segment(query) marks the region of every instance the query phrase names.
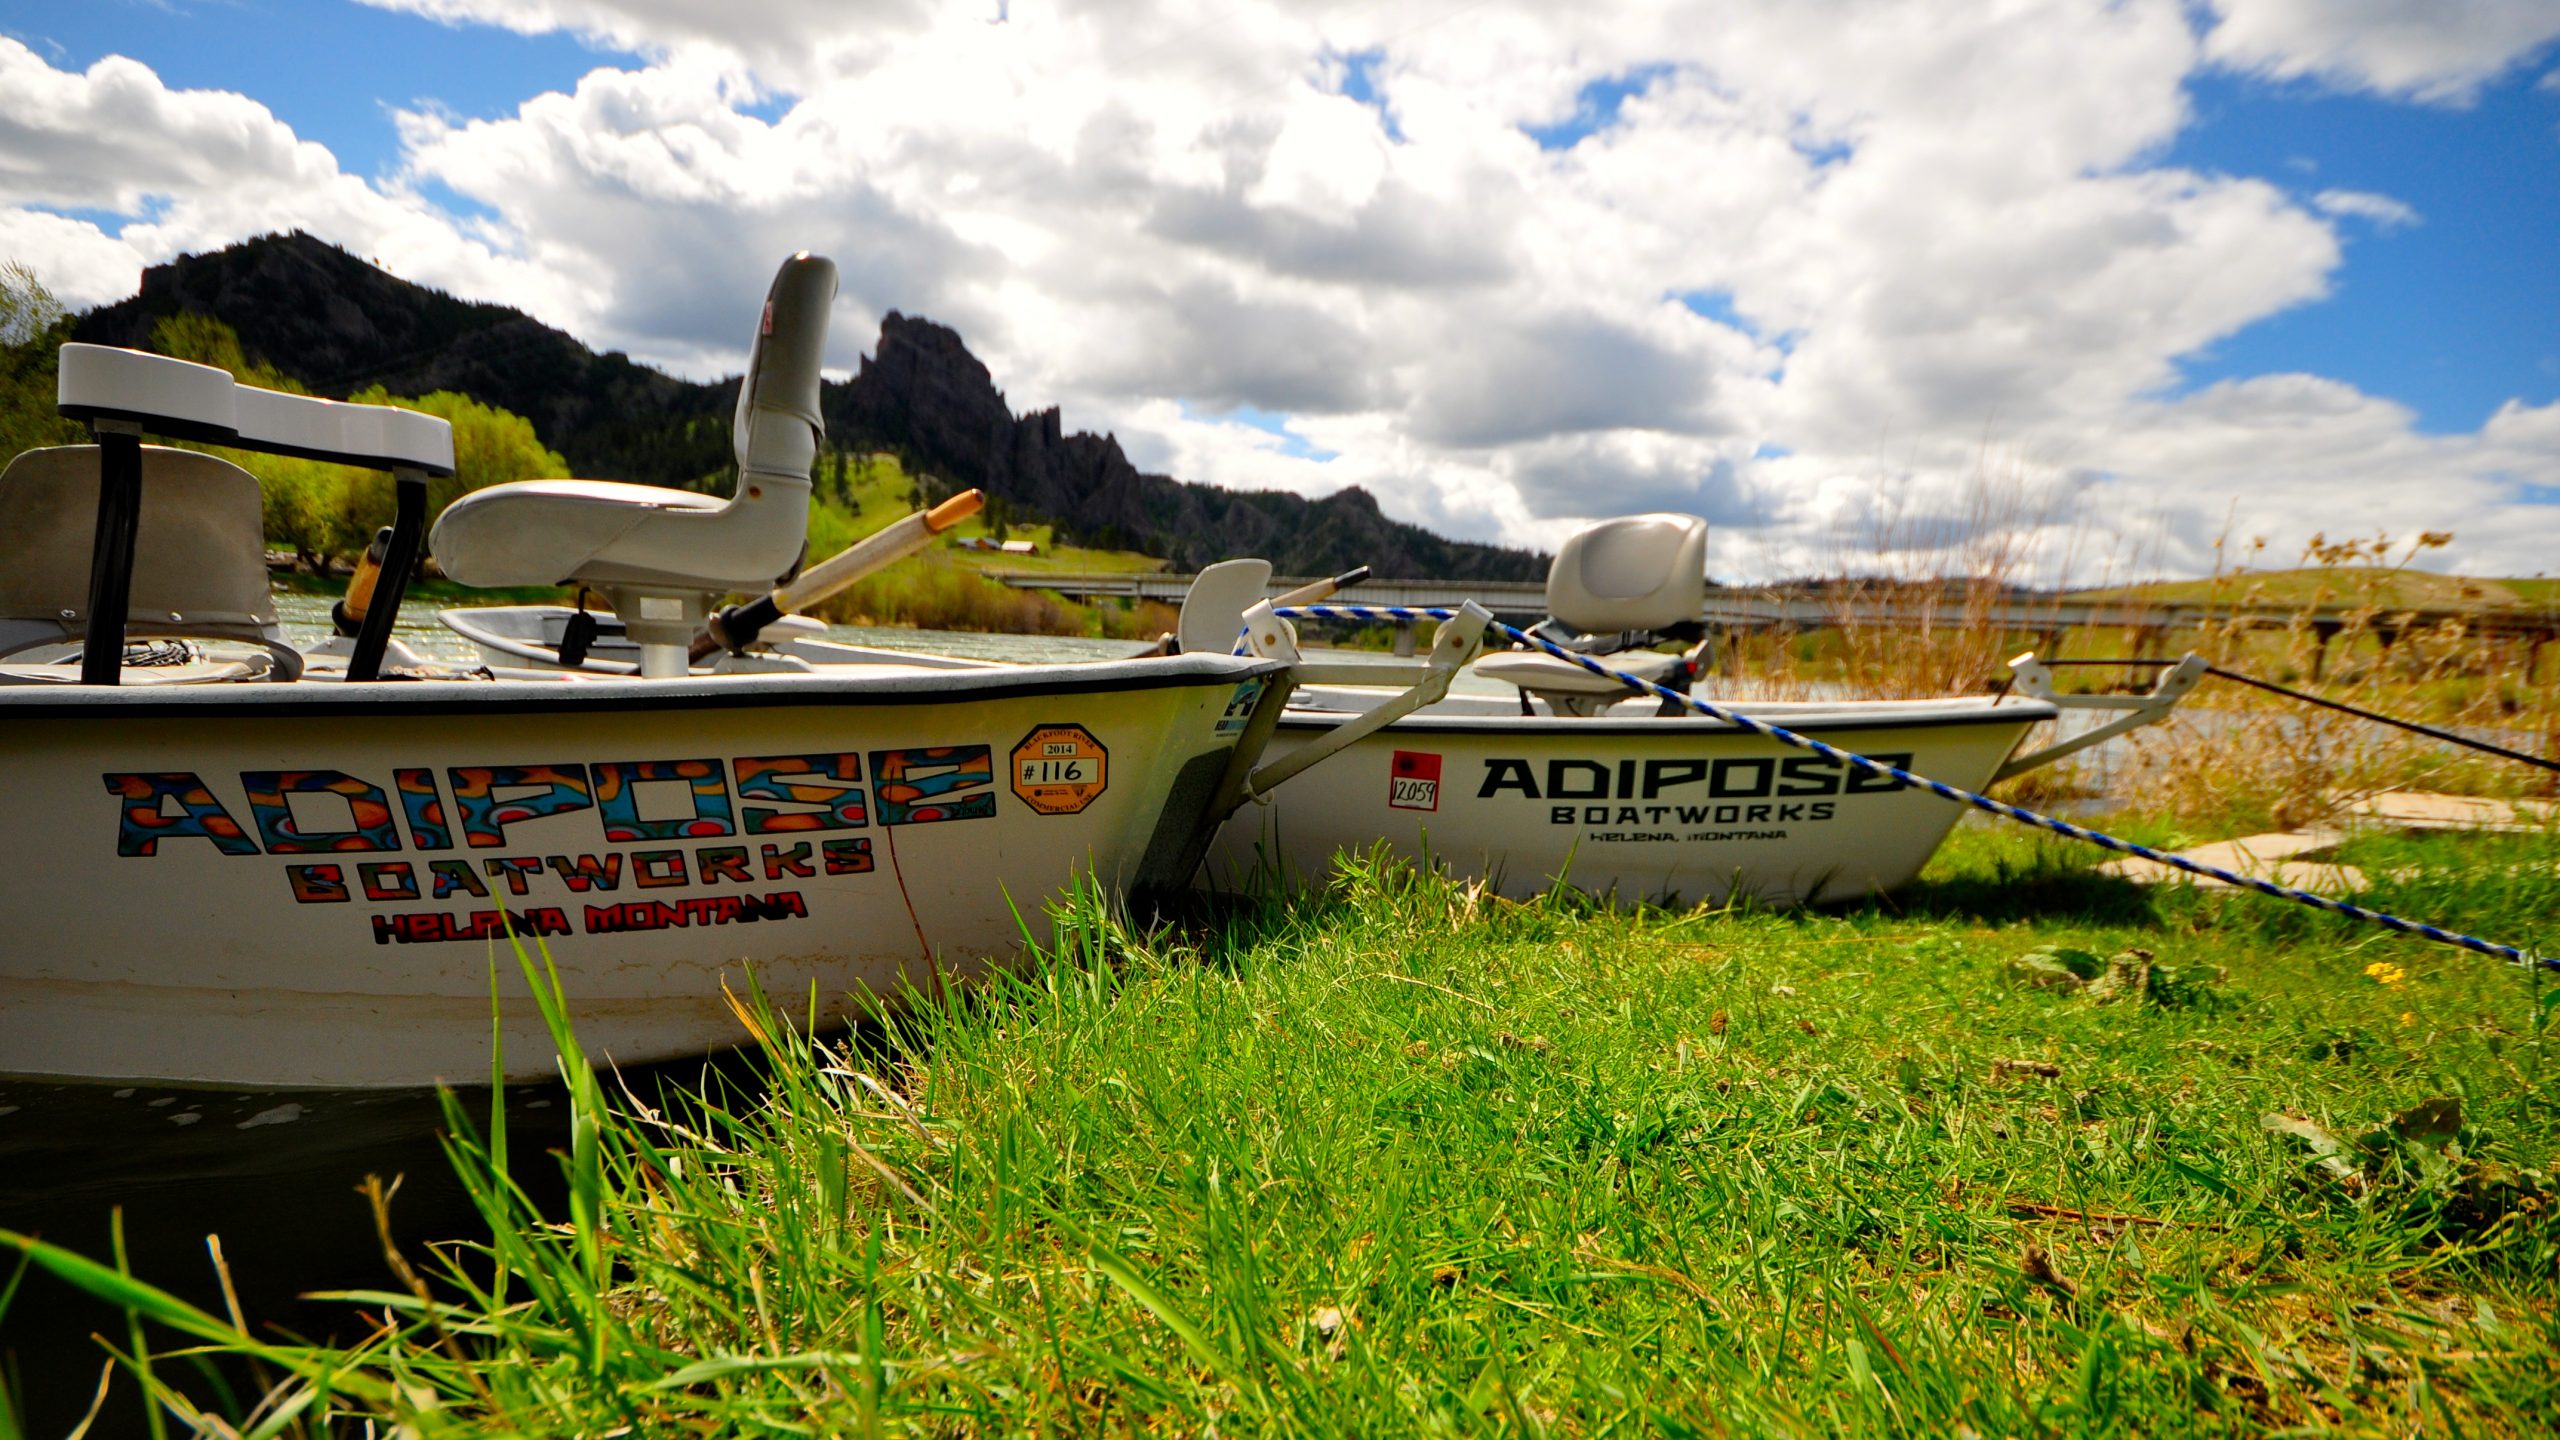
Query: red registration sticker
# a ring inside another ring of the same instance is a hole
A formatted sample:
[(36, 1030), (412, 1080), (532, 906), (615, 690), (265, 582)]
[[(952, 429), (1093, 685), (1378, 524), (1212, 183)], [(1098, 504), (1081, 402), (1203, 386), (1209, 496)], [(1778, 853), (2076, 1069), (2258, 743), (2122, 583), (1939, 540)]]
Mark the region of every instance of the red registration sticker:
[(1397, 750), (1392, 757), (1388, 803), (1391, 808), (1427, 811), (1437, 811), (1442, 761), (1440, 754)]

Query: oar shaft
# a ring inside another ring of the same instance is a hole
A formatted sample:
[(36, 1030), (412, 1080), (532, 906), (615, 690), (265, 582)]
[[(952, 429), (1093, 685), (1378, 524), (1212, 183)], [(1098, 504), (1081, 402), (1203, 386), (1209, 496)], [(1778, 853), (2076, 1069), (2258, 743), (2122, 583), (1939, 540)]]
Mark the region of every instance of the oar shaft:
[(831, 595), (860, 578), (923, 548), (929, 541), (979, 512), (984, 502), (983, 492), (972, 488), (930, 509), (900, 519), (775, 589), (773, 597), (783, 613), (790, 613)]
[(984, 505), (983, 491), (971, 489), (881, 529), (760, 598), (718, 611), (692, 643), (688, 658), (697, 664), (724, 648), (741, 649), (773, 621), (827, 598), (865, 576), (923, 548), (935, 537), (975, 515)]
[(1370, 573), (1370, 566), (1362, 565), (1328, 579), (1319, 580), (1274, 598), (1271, 603), (1276, 607), (1312, 604), (1329, 598), (1342, 590), (1366, 580)]

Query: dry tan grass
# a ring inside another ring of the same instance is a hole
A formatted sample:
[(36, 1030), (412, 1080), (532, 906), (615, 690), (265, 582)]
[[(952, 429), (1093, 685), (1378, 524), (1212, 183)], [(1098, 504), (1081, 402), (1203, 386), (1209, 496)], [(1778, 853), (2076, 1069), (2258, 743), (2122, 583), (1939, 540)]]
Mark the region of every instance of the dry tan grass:
[[(2003, 682), (2008, 658), (2029, 648), (2056, 658), (2172, 658), (2191, 650), (2226, 669), (2533, 754), (2560, 755), (2560, 645), (2481, 628), (2479, 620), (2506, 592), (2409, 567), (2453, 536), (2312, 538), (2295, 570), (2263, 571), (2266, 541), (2215, 547), (2225, 560), (2207, 580), (2165, 588), (2110, 586), (2109, 597), (2139, 605), (2144, 595), (2166, 595), (2183, 608), (2104, 627), (2062, 627), (2062, 589), (2023, 587), (2031, 541), (2046, 523), (1994, 490), (1961, 515), (1926, 527), (1886, 522), (1869, 534), (1862, 559), (1819, 590), (1833, 604), (1834, 622), (1818, 630), (1734, 635), (1722, 660), (1727, 693), (1777, 699), (1824, 695), (1891, 698), (1985, 692)], [(2397, 787), (2507, 796), (2560, 793), (2560, 776), (2213, 678), (2169, 721), (2114, 748), (2103, 764), (2066, 765), (2014, 781), (2006, 792), (2023, 803), (2050, 803), (2097, 793), (2136, 794), (2143, 809), (2190, 821), (2296, 825), (2320, 820), (2348, 796)], [(2154, 670), (2072, 670), (2064, 683), (2085, 690), (2146, 688)], [(2476, 603), (2473, 615), (2415, 612), (2411, 597), (2441, 610), (2447, 597)], [(2051, 596), (2050, 619), (2039, 623), (2036, 596)]]

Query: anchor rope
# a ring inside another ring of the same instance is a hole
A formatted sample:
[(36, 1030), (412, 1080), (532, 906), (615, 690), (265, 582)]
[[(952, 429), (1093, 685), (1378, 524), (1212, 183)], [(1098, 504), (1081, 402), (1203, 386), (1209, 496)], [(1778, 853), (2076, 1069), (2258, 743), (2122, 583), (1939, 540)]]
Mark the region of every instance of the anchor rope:
[[(1601, 664), (1532, 633), (1494, 619), (1487, 628), (1630, 689), (1682, 705), (1702, 715), (1939, 796), (2017, 822), (2227, 884), (2523, 966), (2560, 970), (2560, 960), (2235, 872), (2159, 850), (1922, 776)], [(1376, 621), (1448, 620), (1458, 616), (1454, 609), (1318, 604), (1280, 608), (1273, 613), (1288, 618)]]
[[(2511, 759), (2549, 771), (2560, 772), (2560, 761), (2525, 753), (2442, 729), (2287, 687), (2219, 666), (2208, 665), (2205, 673), (2260, 690), (2396, 728), (2447, 743)], [(2047, 659), (2040, 662), (2050, 667), (2076, 666), (2166, 669), (2180, 662), (2148, 659)]]

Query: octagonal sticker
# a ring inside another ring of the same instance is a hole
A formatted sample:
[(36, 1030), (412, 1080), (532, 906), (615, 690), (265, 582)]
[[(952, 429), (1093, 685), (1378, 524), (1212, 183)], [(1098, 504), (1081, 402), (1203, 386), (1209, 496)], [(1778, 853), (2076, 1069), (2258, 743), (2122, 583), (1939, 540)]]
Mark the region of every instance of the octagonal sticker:
[(1106, 748), (1083, 726), (1071, 723), (1036, 726), (1011, 752), (1011, 787), (1016, 796), (1037, 813), (1054, 815), (1080, 813), (1105, 791), (1108, 781)]

